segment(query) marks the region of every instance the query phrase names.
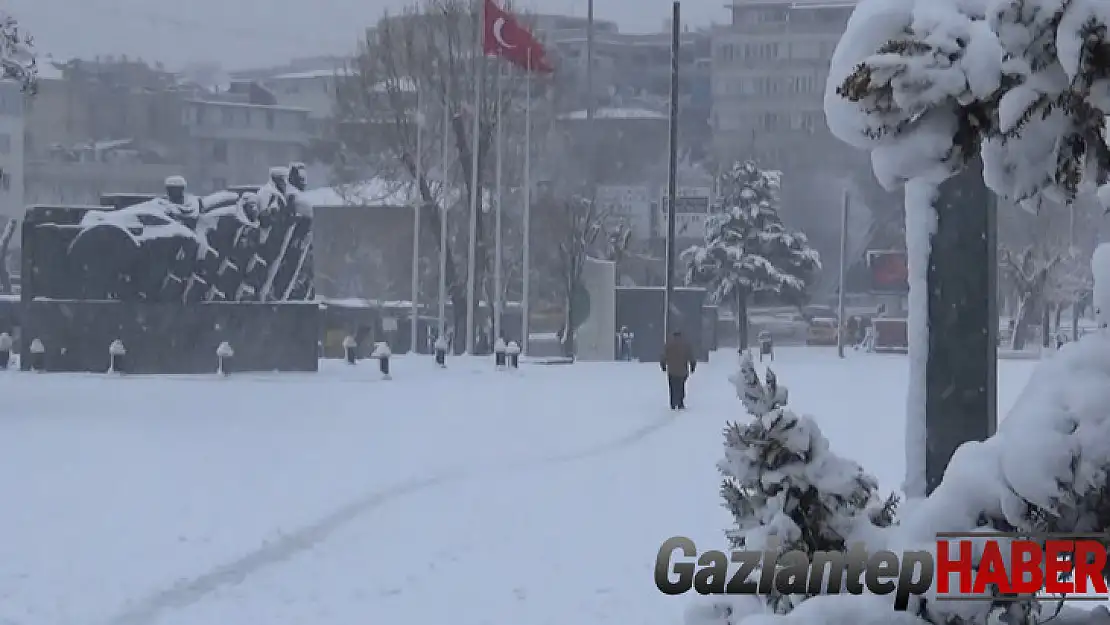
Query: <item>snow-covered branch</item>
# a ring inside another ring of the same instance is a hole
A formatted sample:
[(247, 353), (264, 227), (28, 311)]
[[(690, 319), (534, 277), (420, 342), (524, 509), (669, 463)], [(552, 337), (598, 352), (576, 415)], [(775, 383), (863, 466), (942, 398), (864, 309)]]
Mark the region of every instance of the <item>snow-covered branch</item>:
[[(1036, 536), (1049, 532), (1101, 534), (1110, 530), (1110, 514), (1105, 505), (1110, 467), (1110, 410), (1110, 336), (1106, 330), (1110, 307), (1110, 244), (1097, 249), (1091, 268), (1095, 278), (1095, 300), (1101, 330), (1063, 348), (1056, 357), (1042, 362), (996, 434), (984, 441), (968, 441), (957, 450), (935, 492), (900, 513), (898, 525), (891, 524), (890, 508), (875, 505), (873, 482), (856, 465), (833, 456), (818, 430), (803, 417), (788, 417), (783, 402), (768, 400), (780, 394), (760, 382), (748, 360), (733, 381), (757, 422), (728, 430), (725, 461), (721, 466), (727, 478), (748, 486), (724, 490), (727, 507), (737, 515), (737, 533), (745, 537), (773, 534), (809, 548), (808, 539), (834, 542), (849, 536), (871, 549), (935, 551), (937, 532), (1001, 531)], [(687, 625), (854, 625), (858, 623), (933, 625), (985, 625), (1000, 616), (1014, 625), (1102, 625), (1110, 621), (1110, 614), (1102, 607), (1086, 612), (1049, 598), (1018, 601), (936, 601), (933, 590), (911, 601), (907, 612), (895, 612), (891, 597), (839, 595), (819, 596), (773, 604), (791, 612), (776, 616), (747, 597), (705, 597), (687, 611)], [(808, 499), (791, 499), (802, 488), (815, 488), (819, 494)], [(835, 503), (814, 507), (801, 505), (801, 501)], [(765, 483), (778, 488), (762, 496)], [(828, 475), (847, 478), (823, 481)]]
[(21, 29), (16, 19), (4, 11), (0, 11), (0, 66), (3, 72), (2, 78), (15, 80), (20, 84), (23, 91), (33, 95), (37, 89), (37, 74), (36, 57), (32, 37)]
[(911, 179), (944, 180), (972, 158), (982, 156), (986, 184), (999, 195), (1017, 201), (1036, 201), (1043, 196), (1071, 202), (1085, 183), (1103, 185), (1110, 174), (1110, 151), (1105, 140), (1105, 112), (1110, 109), (1110, 44), (1107, 40), (1110, 6), (1097, 0), (863, 0), (855, 10), (832, 61), (825, 102), (830, 128), (842, 141), (870, 151), (876, 174), (889, 187)]

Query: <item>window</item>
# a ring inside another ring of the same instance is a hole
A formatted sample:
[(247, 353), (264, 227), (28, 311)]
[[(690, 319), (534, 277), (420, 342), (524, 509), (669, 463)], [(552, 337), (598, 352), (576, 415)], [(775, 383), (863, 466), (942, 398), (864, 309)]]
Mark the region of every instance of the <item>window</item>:
[(204, 125), (205, 121), (205, 107), (199, 105), (193, 108), (195, 115), (195, 120), (197, 125), (200, 126)]
[(811, 74), (806, 76), (795, 76), (790, 78), (789, 86), (791, 94), (809, 94), (818, 92), (818, 80)]
[(0, 133), (0, 154), (7, 154), (11, 153), (12, 146), (11, 141), (12, 138), (10, 134), (6, 133)]
[(823, 48), (818, 42), (810, 41), (798, 41), (789, 44), (789, 54), (791, 59), (806, 60), (812, 60), (819, 59), (824, 57)]
[(811, 113), (793, 113), (790, 117), (791, 130), (805, 132), (803, 133), (812, 134), (820, 127), (821, 117), (819, 114)]
[(733, 13), (733, 20), (734, 24), (754, 25), (772, 23), (781, 23), (787, 20), (787, 8), (734, 8)]
[(235, 121), (234, 110), (229, 107), (224, 107), (222, 110), (222, 122), (224, 126), (229, 127), (234, 127)]
[(217, 140), (213, 142), (212, 159), (216, 162), (224, 163), (228, 162), (228, 146), (226, 141), (222, 140)]
[(266, 128), (269, 130), (274, 130), (275, 124), (275, 116), (274, 111), (270, 110), (265, 110), (266, 118)]

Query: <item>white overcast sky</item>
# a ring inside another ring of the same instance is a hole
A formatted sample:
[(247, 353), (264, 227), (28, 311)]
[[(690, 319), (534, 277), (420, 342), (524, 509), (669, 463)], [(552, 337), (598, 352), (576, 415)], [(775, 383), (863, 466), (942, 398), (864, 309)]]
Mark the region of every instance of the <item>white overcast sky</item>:
[[(162, 62), (173, 69), (195, 61), (219, 61), (227, 70), (278, 64), (293, 57), (348, 52), (364, 27), (373, 23), (385, 9), (398, 10), (413, 0), (185, 0), (4, 0), (0, 8), (10, 12), (34, 35), (40, 52), (61, 58), (124, 54)], [(671, 13), (671, 0), (595, 0), (596, 18), (617, 21), (624, 32), (648, 32), (660, 30)], [(685, 0), (682, 5), (683, 22), (692, 25), (707, 25), (712, 21), (723, 22), (727, 17), (724, 0)], [(586, 15), (586, 0), (518, 0), (517, 5), (536, 12)]]

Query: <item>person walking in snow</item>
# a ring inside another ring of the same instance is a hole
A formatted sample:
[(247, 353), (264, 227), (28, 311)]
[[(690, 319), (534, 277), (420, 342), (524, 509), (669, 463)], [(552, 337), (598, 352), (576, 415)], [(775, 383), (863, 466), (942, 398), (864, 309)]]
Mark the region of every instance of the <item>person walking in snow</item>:
[(675, 331), (670, 338), (666, 341), (660, 361), (661, 368), (668, 378), (669, 399), (671, 410), (685, 409), (685, 385), (688, 377), (697, 367), (692, 348), (679, 331)]

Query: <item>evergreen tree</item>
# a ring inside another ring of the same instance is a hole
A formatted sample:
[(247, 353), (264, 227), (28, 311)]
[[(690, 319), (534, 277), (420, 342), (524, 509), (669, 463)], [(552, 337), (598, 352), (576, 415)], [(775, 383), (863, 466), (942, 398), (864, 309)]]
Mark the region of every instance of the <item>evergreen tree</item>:
[[(767, 370), (765, 382), (761, 382), (749, 354), (744, 354), (739, 372), (729, 379), (753, 420), (746, 424), (730, 423), (725, 430), (725, 457), (718, 466), (724, 478), (721, 491), (725, 506), (735, 518), (735, 527), (726, 532), (733, 547), (751, 550), (764, 550), (773, 542), (777, 543), (779, 553), (798, 551), (811, 555), (819, 551), (846, 551), (850, 543), (860, 539), (868, 527), (892, 525), (898, 500), (893, 494), (884, 501), (879, 501), (877, 481), (856, 463), (838, 456), (829, 450), (829, 443), (813, 420), (787, 409), (787, 389), (779, 385), (773, 371)], [(788, 612), (808, 592), (798, 597), (773, 594), (766, 600), (776, 612)]]
[(721, 178), (723, 212), (710, 220), (704, 245), (689, 248), (683, 255), (687, 265), (687, 283), (708, 288), (712, 301), (733, 303), (736, 313), (741, 348), (748, 346), (747, 301), (753, 293), (763, 291), (774, 292), (788, 297), (802, 294), (811, 275), (821, 267), (818, 253), (811, 248), (805, 234), (787, 229), (780, 216), (780, 172), (760, 169), (753, 161), (738, 163)]
[(33, 41), (29, 34), (21, 29), (16, 19), (4, 11), (0, 10), (0, 67), (2, 71), (0, 77), (17, 81), (25, 92), (35, 94), (37, 87), (37, 71)]

